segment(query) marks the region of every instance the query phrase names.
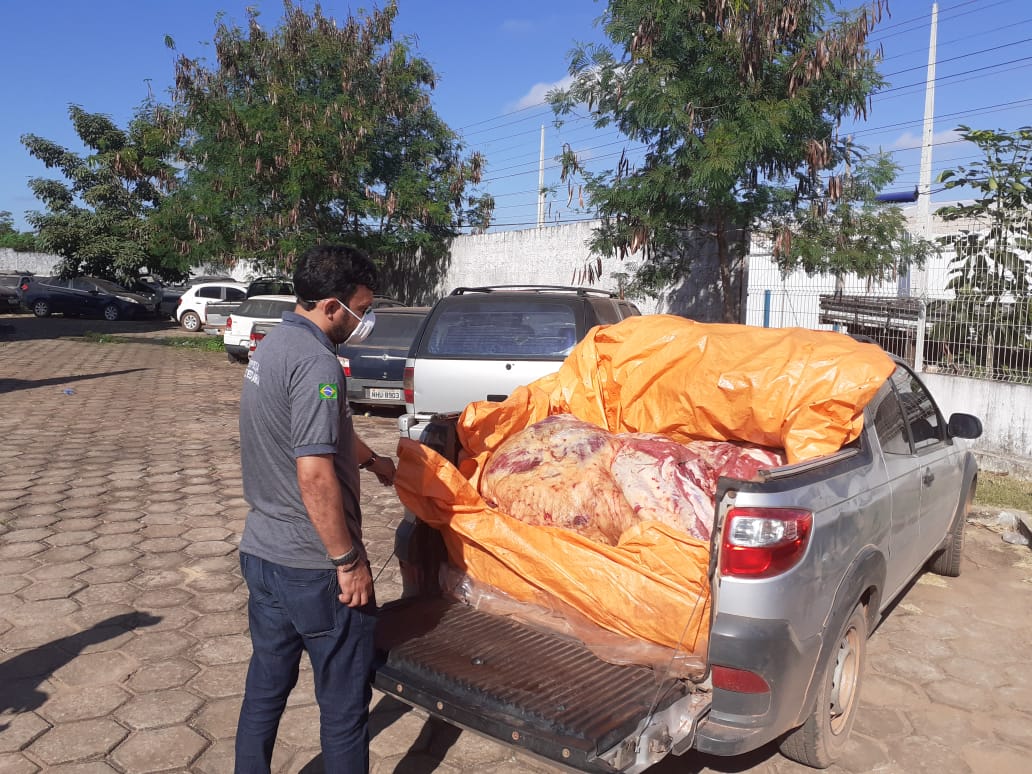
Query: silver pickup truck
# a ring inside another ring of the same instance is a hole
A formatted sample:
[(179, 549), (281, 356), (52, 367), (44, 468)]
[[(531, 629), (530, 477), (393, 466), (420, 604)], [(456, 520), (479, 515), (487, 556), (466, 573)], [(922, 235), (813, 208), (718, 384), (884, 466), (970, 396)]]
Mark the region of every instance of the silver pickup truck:
[[(947, 576), (959, 575), (966, 517), (976, 486), (977, 462), (961, 440), (979, 437), (982, 425), (976, 417), (959, 413), (945, 419), (925, 386), (906, 364), (897, 361), (895, 371), (865, 408), (862, 435), (832, 455), (761, 472), (752, 480), (719, 479), (709, 572), (712, 601), (706, 669), (697, 680), (671, 676), (661, 669), (604, 663), (578, 641), (465, 605), (439, 592), (438, 566), (448, 560), (440, 534), (409, 514), (396, 535), (396, 550), (406, 582), (406, 596), (382, 609), (377, 639), (382, 658), (374, 683), (380, 690), (443, 719), (577, 771), (641, 772), (667, 755), (697, 751), (724, 756), (739, 756), (777, 739), (784, 756), (823, 769), (841, 755), (857, 714), (867, 639), (916, 575), (927, 569)], [(454, 416), (441, 416), (423, 428), (422, 441), (453, 461), (458, 450)]]

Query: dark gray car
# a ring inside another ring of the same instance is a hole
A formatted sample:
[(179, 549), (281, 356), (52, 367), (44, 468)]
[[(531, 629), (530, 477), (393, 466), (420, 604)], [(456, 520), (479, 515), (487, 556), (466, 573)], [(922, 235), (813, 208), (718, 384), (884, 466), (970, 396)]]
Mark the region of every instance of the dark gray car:
[(360, 344), (340, 345), (338, 351), (347, 380), (348, 400), (354, 404), (401, 406), (405, 404), (403, 389), (404, 366), (411, 344), (423, 320), (430, 311), (428, 307), (382, 306), (376, 309), (376, 324), (368, 338)]

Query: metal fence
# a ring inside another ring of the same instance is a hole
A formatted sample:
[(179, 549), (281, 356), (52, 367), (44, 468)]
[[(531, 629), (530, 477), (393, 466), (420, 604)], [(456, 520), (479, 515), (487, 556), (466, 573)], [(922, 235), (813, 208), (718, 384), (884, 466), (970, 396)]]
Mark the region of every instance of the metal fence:
[[(1032, 218), (1003, 235), (977, 223), (936, 223), (941, 252), (922, 269), (915, 269), (880, 282), (853, 277), (809, 276), (799, 271), (784, 277), (772, 259), (769, 244), (755, 237), (750, 254), (746, 322), (763, 327), (798, 327), (833, 330), (868, 337), (920, 370), (1032, 385), (1032, 254), (1025, 250)], [(959, 257), (949, 235), (962, 235), (968, 253)]]

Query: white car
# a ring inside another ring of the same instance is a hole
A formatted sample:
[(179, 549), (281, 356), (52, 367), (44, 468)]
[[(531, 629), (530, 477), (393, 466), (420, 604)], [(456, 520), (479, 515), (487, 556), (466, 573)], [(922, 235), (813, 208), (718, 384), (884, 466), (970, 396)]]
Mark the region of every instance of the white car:
[(294, 310), (296, 303), (295, 295), (259, 295), (246, 299), (229, 315), (223, 335), (223, 343), (230, 360), (246, 363), (249, 358), (250, 339), (253, 326), (257, 323), (279, 323), (283, 312)]
[(175, 315), (177, 320), (186, 330), (194, 332), (201, 331), (205, 321), (205, 308), (208, 304), (223, 301), (243, 301), (246, 297), (248, 284), (234, 281), (215, 281), (194, 284), (185, 290), (179, 300)]

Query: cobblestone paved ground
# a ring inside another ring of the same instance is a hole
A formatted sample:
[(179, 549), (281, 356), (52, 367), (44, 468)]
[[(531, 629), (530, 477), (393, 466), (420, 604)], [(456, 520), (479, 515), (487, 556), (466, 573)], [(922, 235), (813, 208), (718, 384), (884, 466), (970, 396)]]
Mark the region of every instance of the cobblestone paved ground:
[[(235, 417), (241, 371), (222, 355), (165, 347), (157, 340), (184, 334), (168, 325), (0, 316), (0, 773), (227, 772), (232, 769), (232, 740), (250, 645), (246, 630), (246, 592), (238, 572), (236, 546), (246, 510), (241, 494)], [(872, 638), (860, 713), (848, 756), (829, 772), (1025, 774), (1032, 756), (1032, 555), (982, 526), (970, 525), (962, 578), (922, 577)], [(376, 773), (547, 772), (556, 770), (377, 695), (373, 714), (372, 769)], [(317, 714), (309, 672), (303, 672), (281, 727), (274, 763), (276, 772), (320, 772)], [(381, 603), (400, 593), (391, 542), (402, 511), (393, 493), (366, 476), (363, 497), (367, 536)], [(767, 749), (741, 759), (724, 760), (691, 755), (661, 762), (649, 774), (720, 771), (789, 774), (808, 771)], [(397, 439), (393, 416), (357, 417), (359, 431), (380, 453), (392, 452)], [(97, 343), (80, 338), (87, 329), (126, 336), (132, 343)]]

